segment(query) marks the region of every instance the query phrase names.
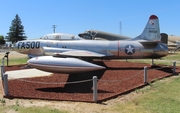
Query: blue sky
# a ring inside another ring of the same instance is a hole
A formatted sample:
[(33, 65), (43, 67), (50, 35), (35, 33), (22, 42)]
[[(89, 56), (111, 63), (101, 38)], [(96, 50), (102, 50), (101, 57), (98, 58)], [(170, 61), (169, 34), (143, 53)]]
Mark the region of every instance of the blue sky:
[[(179, 15), (180, 7), (180, 0), (119, 0), (1, 0), (0, 15), (1, 15), (0, 20), (0, 35), (6, 36), (9, 31), (9, 28), (13, 19), (14, 19), (16, 14), (18, 14), (21, 20), (24, 27), (25, 32), (28, 39), (38, 38), (46, 34), (53, 33), (52, 25), (57, 25), (56, 32), (66, 33), (71, 34), (77, 35), (85, 31), (91, 29), (104, 31), (116, 34), (120, 34), (127, 36), (134, 37), (140, 34), (144, 28), (150, 15), (154, 14), (158, 16), (160, 23), (160, 31), (166, 33), (170, 35), (180, 36), (180, 13)], [(120, 29), (120, 21), (121, 23), (121, 32)]]

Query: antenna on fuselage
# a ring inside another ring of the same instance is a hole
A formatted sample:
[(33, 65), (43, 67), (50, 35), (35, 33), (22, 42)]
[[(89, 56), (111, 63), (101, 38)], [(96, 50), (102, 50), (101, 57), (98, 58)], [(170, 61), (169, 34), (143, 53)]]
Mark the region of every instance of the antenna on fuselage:
[(120, 20), (119, 27), (120, 31), (120, 35), (122, 35), (122, 24)]

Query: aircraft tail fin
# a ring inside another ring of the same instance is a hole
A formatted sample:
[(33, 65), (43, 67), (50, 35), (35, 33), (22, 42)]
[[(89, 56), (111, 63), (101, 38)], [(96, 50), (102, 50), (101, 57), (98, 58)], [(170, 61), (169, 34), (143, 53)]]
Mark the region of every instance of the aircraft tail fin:
[(149, 18), (149, 19), (141, 35), (138, 36), (133, 39), (134, 40), (143, 40), (151, 42), (160, 42), (161, 40), (160, 32), (159, 23), (158, 17), (155, 15), (151, 15)]

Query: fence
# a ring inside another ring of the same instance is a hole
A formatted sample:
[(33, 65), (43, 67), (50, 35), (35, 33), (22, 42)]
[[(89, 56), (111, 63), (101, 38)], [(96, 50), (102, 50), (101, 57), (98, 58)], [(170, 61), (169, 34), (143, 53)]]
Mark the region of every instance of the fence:
[[(73, 84), (86, 82), (93, 81), (93, 101), (96, 102), (98, 101), (98, 92), (97, 81), (100, 80), (96, 77), (98, 76), (93, 76), (93, 78), (91, 79), (81, 81), (65, 82), (56, 83), (42, 82), (28, 81), (30, 80), (19, 79), (20, 81), (31, 82), (35, 83), (48, 84)], [(1, 77), (4, 84), (4, 92), (5, 96), (9, 96), (8, 85), (8, 74), (5, 73), (4, 66), (4, 59), (2, 59), (1, 72)], [(133, 75), (128, 78), (119, 80), (104, 80), (102, 81), (113, 82), (121, 82), (125, 80), (130, 79), (135, 77), (143, 72), (144, 72), (144, 81), (143, 79), (144, 84), (147, 84), (147, 80), (148, 76), (147, 73), (148, 69), (145, 65), (144, 70), (139, 71), (138, 73)], [(174, 60), (173, 65), (173, 74), (177, 73), (176, 72), (176, 63)], [(157, 68), (155, 69), (159, 69), (161, 68)]]

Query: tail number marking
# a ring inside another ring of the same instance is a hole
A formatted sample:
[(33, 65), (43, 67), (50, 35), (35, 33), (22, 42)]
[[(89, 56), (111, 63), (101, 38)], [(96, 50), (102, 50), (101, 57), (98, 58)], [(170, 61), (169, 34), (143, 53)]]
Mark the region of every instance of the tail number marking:
[(149, 30), (149, 33), (157, 33), (157, 31), (153, 30)]
[(40, 48), (40, 42), (36, 41), (38, 42), (31, 41), (33, 42), (28, 42), (30, 41), (26, 42), (19, 42), (18, 45), (18, 49), (23, 49), (21, 48), (27, 49), (31, 49), (29, 48), (33, 49), (36, 48), (36, 49)]

